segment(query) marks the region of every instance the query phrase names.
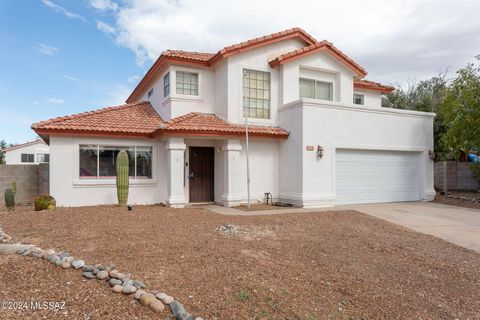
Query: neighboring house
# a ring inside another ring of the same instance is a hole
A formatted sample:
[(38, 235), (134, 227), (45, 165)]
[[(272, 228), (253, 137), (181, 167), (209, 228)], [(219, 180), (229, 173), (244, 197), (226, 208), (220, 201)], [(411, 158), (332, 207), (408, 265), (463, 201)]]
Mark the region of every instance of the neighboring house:
[(115, 158), (120, 149), (127, 149), (130, 156), (130, 183), (129, 204), (165, 203), (170, 206), (181, 207), (189, 203), (214, 202), (228, 206), (237, 205), (247, 200), (245, 137), (245, 115), (248, 115), (251, 186), (252, 200), (264, 199), (264, 192), (270, 192), (276, 200), (302, 207), (322, 207), (340, 204), (397, 201), (430, 200), (434, 198), (433, 177), (433, 113), (381, 108), (381, 95), (393, 91), (392, 87), (362, 79), (368, 74), (363, 68), (327, 41), (319, 42), (303, 30), (295, 28), (226, 47), (215, 53), (204, 53), (170, 50), (163, 52), (127, 99), (127, 104), (36, 123), (31, 127), (50, 144), (51, 154), (50, 190), (59, 205), (74, 206), (116, 203), (115, 176)]
[(18, 144), (4, 149), (5, 157), (5, 164), (9, 165), (18, 164), (30, 164), (49, 163), (49, 146), (42, 140), (39, 138), (35, 140), (21, 144)]

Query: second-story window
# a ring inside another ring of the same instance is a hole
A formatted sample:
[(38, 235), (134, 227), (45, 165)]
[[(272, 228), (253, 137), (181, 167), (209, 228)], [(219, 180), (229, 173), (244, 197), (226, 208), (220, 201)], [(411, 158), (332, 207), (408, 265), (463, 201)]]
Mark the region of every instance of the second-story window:
[(268, 72), (244, 69), (243, 80), (243, 86), (244, 90), (243, 95), (244, 99), (243, 104), (243, 116), (249, 116), (247, 117), (269, 119), (270, 117), (270, 73)]
[(183, 71), (177, 71), (176, 74), (176, 93), (179, 94), (190, 95), (194, 95), (198, 96), (198, 73), (187, 72)]
[(169, 96), (170, 92), (170, 76), (169, 72), (165, 74), (163, 78), (163, 96), (165, 97)]
[(311, 79), (300, 78), (299, 83), (300, 93), (300, 98), (305, 98), (325, 100), (332, 101), (333, 99), (333, 84), (328, 82), (324, 82)]
[(360, 94), (354, 94), (353, 97), (353, 103), (359, 105), (364, 105), (364, 95)]

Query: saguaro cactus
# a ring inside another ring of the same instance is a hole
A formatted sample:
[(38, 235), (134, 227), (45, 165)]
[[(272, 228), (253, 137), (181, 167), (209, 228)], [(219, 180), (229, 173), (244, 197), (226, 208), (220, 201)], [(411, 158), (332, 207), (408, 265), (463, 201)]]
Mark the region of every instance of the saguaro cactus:
[(127, 153), (125, 150), (121, 150), (117, 156), (116, 163), (116, 180), (118, 203), (121, 206), (127, 206), (129, 187), (129, 158)]

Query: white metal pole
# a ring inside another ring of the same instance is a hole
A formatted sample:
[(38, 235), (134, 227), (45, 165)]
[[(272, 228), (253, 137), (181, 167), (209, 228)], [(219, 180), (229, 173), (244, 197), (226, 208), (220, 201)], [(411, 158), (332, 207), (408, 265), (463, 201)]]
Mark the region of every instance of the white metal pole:
[(249, 211), (250, 209), (250, 180), (249, 159), (249, 148), (248, 127), (248, 119), (249, 111), (250, 107), (248, 102), (247, 104), (246, 93), (246, 88), (247, 74), (245, 70), (243, 72), (243, 109), (245, 113), (244, 115), (245, 119), (245, 137), (246, 153), (247, 175), (247, 206)]

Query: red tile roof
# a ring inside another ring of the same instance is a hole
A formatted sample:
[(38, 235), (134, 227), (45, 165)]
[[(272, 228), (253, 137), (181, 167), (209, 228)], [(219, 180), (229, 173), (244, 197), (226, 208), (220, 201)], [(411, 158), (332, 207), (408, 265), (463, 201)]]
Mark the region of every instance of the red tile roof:
[(149, 102), (141, 102), (105, 108), (99, 110), (62, 117), (52, 119), (33, 124), (31, 128), (39, 134), (52, 133), (67, 133), (100, 134), (130, 136), (151, 136), (159, 127), (163, 120), (154, 109)]
[[(148, 101), (105, 108), (94, 111), (56, 118), (33, 124), (31, 128), (40, 135), (46, 136), (58, 134), (73, 135), (113, 136), (132, 137), (145, 137), (150, 138), (168, 133), (173, 133), (195, 135), (214, 135), (218, 136), (229, 135), (241, 135), (245, 133), (245, 129), (243, 125), (229, 123), (212, 114), (196, 113), (191, 113), (166, 121), (161, 118)], [(253, 136), (260, 136), (282, 138), (288, 138), (288, 132), (278, 127), (251, 125), (248, 132)]]
[(179, 50), (167, 50), (162, 53), (163, 56), (167, 57), (176, 58), (184, 60), (207, 62), (216, 54), (212, 53), (209, 53), (195, 52)]
[(234, 54), (262, 46), (293, 38), (298, 38), (302, 40), (308, 45), (314, 44), (317, 40), (300, 28), (292, 28), (287, 30), (260, 37), (245, 41), (240, 43), (225, 47), (217, 52), (216, 54), (184, 51), (180, 50), (168, 50), (164, 51), (148, 71), (128, 98), (126, 102), (129, 103), (133, 102), (154, 77), (156, 73), (163, 63), (168, 62), (186, 64), (192, 64), (198, 66), (209, 67), (225, 58)]
[(395, 90), (395, 88), (391, 86), (385, 85), (382, 84), (377, 82), (366, 80), (355, 80), (354, 83), (354, 88), (360, 90), (378, 91), (384, 93), (389, 93)]
[(235, 53), (240, 52), (257, 47), (266, 45), (291, 38), (295, 38), (296, 37), (301, 39), (308, 45), (315, 43), (316, 39), (302, 29), (297, 27), (268, 35), (259, 37), (236, 44), (225, 47), (219, 51), (210, 61), (210, 64), (213, 64), (228, 56), (230, 56)]
[(305, 47), (283, 54), (272, 60), (268, 63), (273, 67), (275, 67), (282, 64), (319, 51), (325, 50), (327, 51), (348, 67), (354, 71), (360, 76), (362, 77), (366, 76), (367, 72), (366, 70), (333, 45), (333, 44), (325, 40), (323, 41), (314, 43), (309, 46)]
[[(160, 130), (162, 133), (173, 132), (191, 134), (220, 135), (241, 135), (245, 134), (245, 126), (240, 124), (235, 124), (229, 123), (218, 117), (213, 114), (198, 113), (194, 112), (173, 119), (162, 124)], [(270, 126), (249, 125), (249, 134), (253, 136), (270, 136), (282, 138), (287, 138), (289, 133), (280, 127)]]

